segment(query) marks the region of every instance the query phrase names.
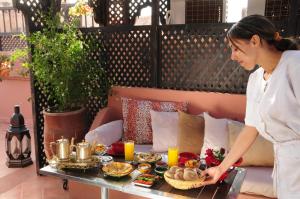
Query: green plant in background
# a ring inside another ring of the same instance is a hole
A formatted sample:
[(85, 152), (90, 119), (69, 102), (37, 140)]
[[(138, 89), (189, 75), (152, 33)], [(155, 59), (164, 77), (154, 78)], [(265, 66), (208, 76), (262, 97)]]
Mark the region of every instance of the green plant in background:
[(103, 47), (98, 42), (94, 41), (87, 42), (83, 39), (81, 31), (77, 28), (79, 23), (79, 17), (71, 17), (69, 21), (65, 22), (60, 22), (60, 16), (58, 13), (55, 17), (45, 16), (45, 28), (41, 31), (35, 32), (29, 36), (22, 35), (21, 39), (25, 40), (32, 46), (31, 61), (29, 62), (26, 56), (30, 52), (29, 48), (16, 51), (11, 58), (12, 62), (23, 57), (23, 66), (31, 69), (33, 75), (41, 91), (54, 105), (49, 111), (54, 112), (60, 112), (74, 110), (87, 104), (88, 100), (94, 97), (100, 96), (109, 91), (110, 84), (103, 66), (103, 62), (97, 62), (91, 58), (95, 49)]

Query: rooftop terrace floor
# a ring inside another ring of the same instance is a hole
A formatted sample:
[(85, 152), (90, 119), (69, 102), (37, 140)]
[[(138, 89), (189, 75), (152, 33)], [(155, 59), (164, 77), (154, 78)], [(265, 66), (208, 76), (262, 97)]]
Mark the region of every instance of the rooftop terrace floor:
[(29, 126), (30, 132), (32, 138), (31, 140), (32, 154), (31, 156), (34, 162), (34, 164), (24, 168), (8, 168), (5, 163), (6, 163), (5, 143), (5, 136), (6, 130), (9, 124), (2, 122), (0, 124), (0, 140), (2, 140), (2, 144), (0, 144), (0, 199), (70, 199), (69, 192), (64, 190), (62, 187), (62, 182), (60, 179), (46, 176), (38, 176), (36, 172), (35, 160), (34, 153), (34, 144), (32, 127)]

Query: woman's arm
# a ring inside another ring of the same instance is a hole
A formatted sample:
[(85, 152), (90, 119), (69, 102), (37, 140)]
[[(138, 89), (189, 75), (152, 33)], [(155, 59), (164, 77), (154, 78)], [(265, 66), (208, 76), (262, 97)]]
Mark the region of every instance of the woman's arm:
[(203, 175), (207, 175), (211, 176), (204, 182), (205, 186), (207, 184), (212, 184), (216, 183), (222, 174), (229, 168), (248, 150), (255, 140), (258, 135), (256, 128), (249, 126), (245, 126), (237, 138), (233, 146), (228, 154), (219, 166), (209, 168), (205, 170), (202, 174)]

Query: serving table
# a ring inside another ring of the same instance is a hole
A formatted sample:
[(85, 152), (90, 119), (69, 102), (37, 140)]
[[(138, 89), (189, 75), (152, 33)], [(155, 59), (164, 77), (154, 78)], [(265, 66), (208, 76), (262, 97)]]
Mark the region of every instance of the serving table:
[(84, 171), (86, 172), (80, 171), (80, 172), (72, 170), (60, 170), (49, 166), (40, 169), (40, 174), (45, 175), (55, 176), (65, 180), (71, 180), (100, 187), (101, 191), (101, 199), (109, 199), (108, 192), (109, 189), (115, 190), (139, 196), (158, 199), (159, 197), (164, 199), (169, 198), (188, 199), (186, 198), (215, 199), (223, 199), (227, 198), (232, 199), (237, 198), (240, 188), (245, 176), (246, 170), (241, 168), (237, 168), (231, 171), (229, 175), (223, 183), (212, 185), (204, 186), (199, 188), (188, 190), (179, 190), (172, 187), (166, 182), (162, 179), (157, 182), (150, 188), (146, 188), (137, 186), (132, 183), (134, 179), (138, 176), (137, 170), (133, 171), (130, 175), (124, 177), (118, 178), (109, 177), (105, 176), (100, 168), (96, 168), (89, 170)]

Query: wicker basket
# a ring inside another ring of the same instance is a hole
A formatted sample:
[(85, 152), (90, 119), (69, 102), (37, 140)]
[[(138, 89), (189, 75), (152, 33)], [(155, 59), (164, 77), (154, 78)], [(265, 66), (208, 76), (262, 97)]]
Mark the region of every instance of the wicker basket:
[(201, 177), (200, 177), (196, 180), (190, 181), (178, 180), (167, 177), (165, 172), (164, 177), (165, 181), (173, 187), (177, 189), (186, 190), (194, 188), (197, 188), (203, 186), (203, 181), (205, 180), (205, 176)]

